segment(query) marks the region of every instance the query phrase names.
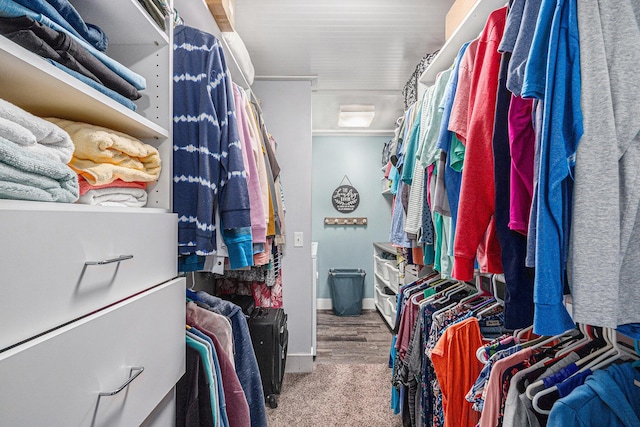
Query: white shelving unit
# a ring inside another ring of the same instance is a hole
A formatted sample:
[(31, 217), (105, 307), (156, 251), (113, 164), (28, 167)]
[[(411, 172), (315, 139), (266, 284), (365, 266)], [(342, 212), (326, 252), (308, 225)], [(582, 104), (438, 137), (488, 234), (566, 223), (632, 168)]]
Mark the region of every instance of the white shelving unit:
[[(145, 79), (146, 85), (133, 111), (57, 68), (36, 55), (0, 35), (0, 98), (40, 117), (56, 117), (101, 126), (130, 135), (158, 149), (162, 162), (162, 170), (158, 181), (149, 185), (147, 208), (106, 207), (0, 199), (0, 232), (3, 242), (0, 259), (4, 287), (0, 285), (0, 319), (5, 331), (0, 336), (0, 376), (13, 386), (0, 391), (0, 425), (107, 425), (116, 418), (121, 425), (143, 425), (151, 414), (167, 413), (165, 409), (175, 404), (174, 386), (184, 372), (184, 280), (177, 275), (177, 217), (172, 212), (172, 32), (160, 29), (136, 0), (70, 0), (86, 22), (98, 25), (110, 37), (106, 55)], [(100, 412), (96, 409), (100, 393), (116, 389), (128, 379), (132, 383), (124, 392), (100, 401)]]
[(374, 286), (374, 304), (389, 326), (393, 328), (395, 323), (397, 294), (399, 287), (402, 282), (400, 271), (397, 263), (396, 250), (390, 243), (384, 242), (373, 242)]

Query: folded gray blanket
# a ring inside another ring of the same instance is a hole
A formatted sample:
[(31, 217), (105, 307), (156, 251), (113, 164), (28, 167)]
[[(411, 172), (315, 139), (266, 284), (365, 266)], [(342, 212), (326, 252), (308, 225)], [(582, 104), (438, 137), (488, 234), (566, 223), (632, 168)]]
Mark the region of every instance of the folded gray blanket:
[(79, 187), (76, 173), (64, 164), (50, 159), (37, 153), (27, 151), (21, 146), (0, 136), (0, 198), (9, 199), (74, 203), (79, 197)]

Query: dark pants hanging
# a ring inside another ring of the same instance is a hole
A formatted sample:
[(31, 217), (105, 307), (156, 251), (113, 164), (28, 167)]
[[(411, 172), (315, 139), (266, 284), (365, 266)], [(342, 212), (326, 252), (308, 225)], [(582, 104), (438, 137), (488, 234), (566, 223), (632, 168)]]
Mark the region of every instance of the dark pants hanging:
[(497, 95), (493, 142), (495, 188), (495, 220), (498, 237), (502, 252), (502, 260), (506, 282), (505, 305), (505, 328), (510, 329), (523, 328), (532, 325), (534, 309), (533, 300), (533, 269), (525, 268), (526, 244), (526, 237), (509, 229), (510, 209), (510, 182), (511, 160), (509, 140), (508, 115), (511, 94), (506, 87), (507, 68), (510, 58), (510, 53), (504, 53), (501, 62)]

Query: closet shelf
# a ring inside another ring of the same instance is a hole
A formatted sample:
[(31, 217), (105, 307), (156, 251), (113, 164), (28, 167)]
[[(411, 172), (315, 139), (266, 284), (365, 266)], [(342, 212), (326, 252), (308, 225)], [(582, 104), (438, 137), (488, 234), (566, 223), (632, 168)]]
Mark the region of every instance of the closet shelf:
[(138, 1), (124, 0), (95, 2), (95, 0), (74, 0), (73, 5), (87, 23), (93, 23), (100, 22), (99, 27), (109, 36), (109, 46), (117, 45), (148, 44), (169, 45), (169, 37), (167, 33), (162, 31), (140, 4)]
[(3, 72), (3, 83), (0, 87), (0, 97), (23, 108), (33, 114), (42, 117), (52, 116), (90, 123), (118, 130), (138, 138), (168, 138), (169, 131), (85, 84), (52, 65), (37, 55), (26, 50), (0, 35), (0, 60)]
[(17, 211), (41, 211), (56, 212), (97, 213), (107, 213), (148, 214), (169, 213), (170, 209), (149, 207), (128, 207), (106, 206), (99, 206), (71, 203), (65, 203), (43, 202), (6, 199), (0, 199), (0, 211), (12, 210)]
[(484, 27), (488, 17), (493, 11), (506, 5), (505, 0), (477, 0), (465, 18), (451, 36), (445, 43), (431, 63), (419, 78), (419, 82), (424, 85), (430, 85), (434, 84), (438, 73), (450, 67), (453, 63), (458, 53), (461, 46), (468, 41), (478, 37)]
[(185, 25), (192, 27), (216, 36), (222, 45), (224, 51), (225, 57), (233, 82), (246, 89), (250, 88), (250, 84), (241, 69), (238, 61), (226, 42), (223, 36), (205, 1), (206, 0), (174, 0), (174, 6), (178, 11), (179, 15), (183, 18)]

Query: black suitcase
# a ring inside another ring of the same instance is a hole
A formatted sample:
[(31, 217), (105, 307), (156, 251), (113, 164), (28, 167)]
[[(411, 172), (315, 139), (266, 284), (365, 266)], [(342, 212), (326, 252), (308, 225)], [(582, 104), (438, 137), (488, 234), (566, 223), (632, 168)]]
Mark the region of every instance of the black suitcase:
[(285, 369), (288, 343), (287, 316), (281, 308), (260, 308), (254, 309), (249, 319), (248, 324), (254, 350), (260, 371), (265, 398), (265, 402), (272, 408), (277, 408), (277, 396), (280, 392)]
[(220, 298), (229, 301), (240, 307), (243, 312), (246, 316), (250, 316), (255, 308), (255, 301), (252, 295), (227, 294), (222, 294), (217, 296)]

